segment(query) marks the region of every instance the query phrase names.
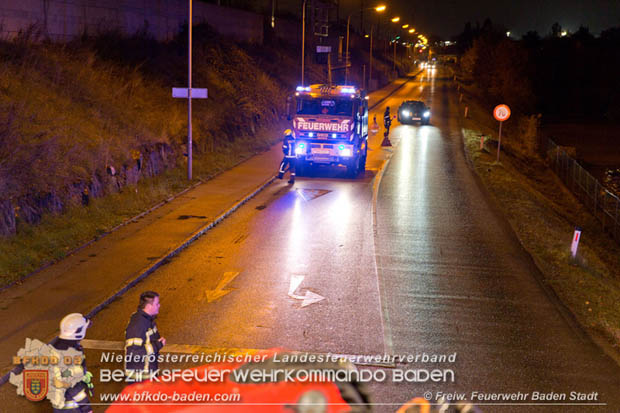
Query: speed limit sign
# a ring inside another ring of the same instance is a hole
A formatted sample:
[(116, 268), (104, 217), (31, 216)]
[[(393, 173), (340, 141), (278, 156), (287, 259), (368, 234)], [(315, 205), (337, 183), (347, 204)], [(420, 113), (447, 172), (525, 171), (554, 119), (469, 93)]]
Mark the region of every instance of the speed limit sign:
[(510, 117), (511, 113), (510, 109), (507, 105), (503, 104), (500, 104), (494, 108), (493, 114), (496, 120), (502, 122), (506, 120)]
[(499, 164), (500, 154), (501, 143), (502, 131), (502, 127), (503, 121), (507, 120), (510, 116), (511, 112), (509, 107), (504, 104), (500, 104), (494, 108), (493, 113), (496, 120), (499, 121), (499, 132), (498, 143), (496, 163), (497, 161)]

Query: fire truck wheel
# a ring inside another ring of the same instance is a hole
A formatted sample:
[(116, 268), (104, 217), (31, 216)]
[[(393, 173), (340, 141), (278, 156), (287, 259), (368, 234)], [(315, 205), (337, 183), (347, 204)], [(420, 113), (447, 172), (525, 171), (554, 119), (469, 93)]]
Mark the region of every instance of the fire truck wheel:
[(306, 176), (307, 174), (307, 165), (304, 163), (298, 161), (296, 164), (295, 173), (296, 171), (296, 176)]
[(350, 178), (356, 178), (359, 173), (359, 169), (360, 159), (359, 157), (351, 160), (349, 164), (347, 164), (347, 176)]
[(367, 158), (365, 154), (360, 160), (359, 171), (360, 174), (364, 175), (366, 170), (366, 160)]

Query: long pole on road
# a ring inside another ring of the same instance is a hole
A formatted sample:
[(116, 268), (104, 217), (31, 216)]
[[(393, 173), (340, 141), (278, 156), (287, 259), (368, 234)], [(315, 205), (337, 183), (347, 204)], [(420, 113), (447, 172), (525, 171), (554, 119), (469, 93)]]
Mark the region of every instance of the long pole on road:
[(349, 60), (349, 32), (350, 20), (352, 13), (348, 16), (347, 20), (346, 41), (345, 63), (345, 85), (347, 85), (348, 80), (349, 64), (348, 66)]
[(369, 69), (368, 86), (368, 90), (370, 91), (372, 87), (372, 72), (373, 44), (373, 27), (374, 27), (371, 23), (370, 37), (370, 41), (369, 60)]
[(305, 44), (305, 18), (306, 4), (306, 0), (303, 1), (302, 12), (302, 50), (301, 71), (301, 86), (305, 86), (304, 81), (304, 72)]
[(188, 29), (188, 131), (187, 154), (188, 159), (187, 168), (188, 181), (192, 181), (192, 0), (189, 0)]

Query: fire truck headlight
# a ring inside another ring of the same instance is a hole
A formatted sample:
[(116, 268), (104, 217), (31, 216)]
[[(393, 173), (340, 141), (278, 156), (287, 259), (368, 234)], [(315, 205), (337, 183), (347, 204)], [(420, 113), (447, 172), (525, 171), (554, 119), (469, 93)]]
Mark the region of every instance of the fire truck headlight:
[(303, 143), (298, 143), (296, 149), (295, 148), (295, 153), (298, 155), (305, 154), (306, 150), (305, 147), (305, 143), (301, 142)]
[(404, 110), (400, 113), (405, 117), (409, 117), (410, 116), (410, 112), (408, 110)]
[(426, 118), (428, 118), (430, 115), (430, 110), (429, 112), (428, 110), (424, 112), (423, 116)]
[(351, 155), (351, 149), (347, 148), (345, 148), (345, 146), (341, 144), (338, 147), (340, 154), (340, 156), (345, 157), (350, 157)]

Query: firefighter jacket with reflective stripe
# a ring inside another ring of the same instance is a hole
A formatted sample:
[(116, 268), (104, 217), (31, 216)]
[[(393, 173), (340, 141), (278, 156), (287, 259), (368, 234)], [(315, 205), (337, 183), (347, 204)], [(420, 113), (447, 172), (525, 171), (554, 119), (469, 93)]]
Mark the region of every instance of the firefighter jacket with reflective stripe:
[(296, 157), (295, 150), (295, 140), (291, 137), (285, 137), (283, 143), (282, 148), (285, 158), (294, 158)]
[[(85, 382), (81, 381), (69, 388), (65, 392), (65, 402), (63, 407), (54, 406), (54, 412), (73, 413), (83, 413), (90, 412), (92, 408), (87, 394), (92, 391)], [(53, 377), (50, 382), (60, 384), (59, 382), (66, 381), (66, 376), (70, 375), (75, 376), (78, 374), (86, 375), (87, 372), (85, 358), (81, 364), (71, 366), (66, 369), (59, 365), (53, 368), (51, 373)], [(61, 339), (57, 337), (50, 343), (56, 350), (67, 350), (71, 348), (83, 353), (83, 349), (79, 343), (79, 340), (71, 340)]]
[(163, 345), (159, 342), (160, 336), (155, 323), (155, 317), (151, 316), (139, 308), (131, 317), (126, 330), (125, 353), (125, 371), (127, 376), (139, 380), (143, 378), (147, 378), (149, 373), (157, 372), (158, 368), (157, 356)]
[(391, 116), (389, 112), (386, 112), (384, 115), (384, 125), (386, 128), (390, 126), (392, 121), (391, 118)]

